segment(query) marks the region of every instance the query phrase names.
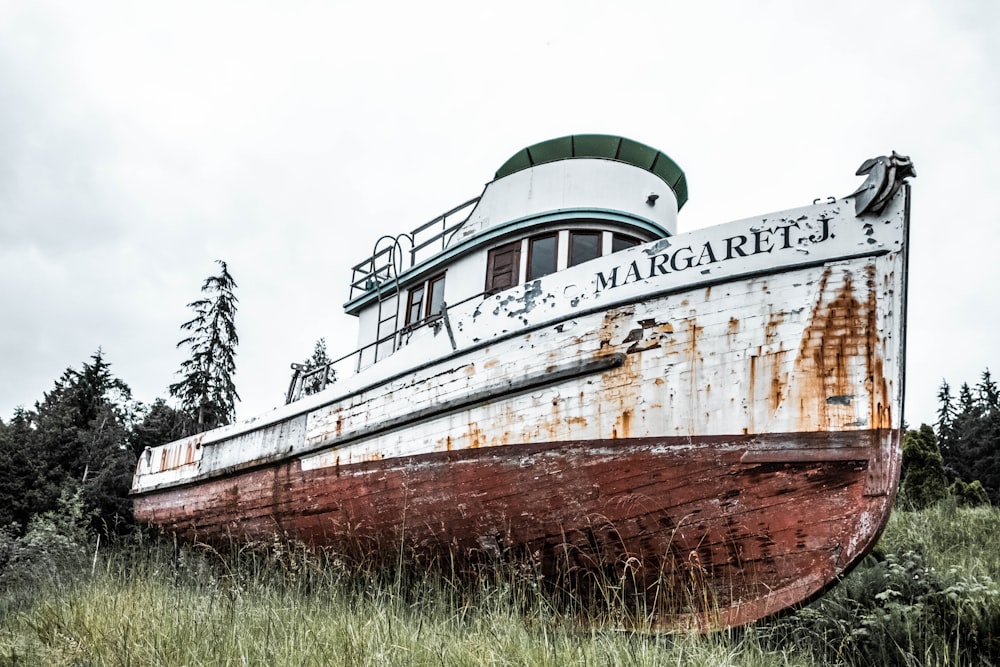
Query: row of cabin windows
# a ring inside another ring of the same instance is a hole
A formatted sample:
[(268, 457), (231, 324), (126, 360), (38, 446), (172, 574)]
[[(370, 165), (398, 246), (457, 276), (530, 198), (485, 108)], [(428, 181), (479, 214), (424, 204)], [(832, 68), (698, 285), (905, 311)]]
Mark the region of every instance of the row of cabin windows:
[[(564, 235), (557, 232), (527, 238), (526, 243), (528, 257), (524, 281), (530, 281), (553, 273), (558, 269), (571, 267), (607, 254), (607, 249), (612, 253), (640, 244), (640, 239), (616, 233), (605, 234), (599, 231), (570, 231)], [(488, 256), (487, 268), (486, 291), (492, 293), (512, 287), (520, 282), (520, 255), (524, 241), (518, 240), (491, 250)], [(568, 243), (566, 263), (565, 267), (559, 266), (560, 242)]]
[[(555, 232), (515, 241), (493, 249), (488, 253), (486, 284), (486, 292), (491, 293), (501, 291), (520, 283), (521, 256), (522, 246), (526, 244), (528, 256), (525, 281), (533, 280), (555, 272), (560, 268), (571, 267), (606, 254), (606, 247), (612, 253), (640, 244), (641, 240), (633, 236), (597, 231), (569, 231), (568, 236)], [(411, 289), (408, 294), (405, 324), (410, 325), (440, 314), (444, 301), (445, 274), (439, 274)], [(559, 248), (561, 236), (568, 243), (566, 267), (559, 267)]]

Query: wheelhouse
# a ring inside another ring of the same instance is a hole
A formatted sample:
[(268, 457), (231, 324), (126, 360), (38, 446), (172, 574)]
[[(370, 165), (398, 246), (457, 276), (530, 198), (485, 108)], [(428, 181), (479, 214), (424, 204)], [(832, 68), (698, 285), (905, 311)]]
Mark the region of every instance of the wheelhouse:
[(675, 234), (677, 212), (687, 199), (685, 175), (663, 152), (621, 137), (602, 135), (574, 135), (539, 143), (519, 151), (500, 168), (481, 194), (408, 233), (380, 238), (369, 257), (354, 266), (346, 312), (359, 318), (358, 352), (355, 371), (382, 360), (406, 344), (408, 331), (439, 320), (449, 306), (498, 292), (627, 248)]

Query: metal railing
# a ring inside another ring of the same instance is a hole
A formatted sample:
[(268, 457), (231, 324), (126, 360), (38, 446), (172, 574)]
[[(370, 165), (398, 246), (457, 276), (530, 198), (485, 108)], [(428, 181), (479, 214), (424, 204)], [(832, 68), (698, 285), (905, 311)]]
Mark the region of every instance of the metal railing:
[(338, 378), (350, 376), (375, 363), (379, 358), (376, 353), (379, 347), (391, 342), (391, 352), (388, 356), (406, 345), (414, 332), (424, 327), (444, 327), (453, 350), (457, 348), (449, 316), (449, 310), (473, 300), (488, 296), (489, 292), (484, 291), (473, 295), (452, 306), (443, 303), (440, 311), (415, 323), (398, 328), (394, 332), (327, 363), (312, 367), (296, 363), (291, 364), (293, 373), (286, 395), (286, 404), (299, 400), (304, 395), (315, 393), (336, 382)]
[[(383, 236), (376, 242), (371, 256), (365, 260), (352, 267), (349, 300), (376, 289), (381, 285), (393, 280), (401, 273), (444, 249), (453, 235), (464, 223), (471, 213), (471, 209), (479, 200), (478, 196), (452, 209), (407, 233), (396, 236)], [(450, 222), (455, 216), (463, 212), (468, 213), (457, 222)], [(391, 245), (380, 247), (386, 239), (394, 241)], [(404, 241), (410, 245), (409, 251), (403, 248)]]

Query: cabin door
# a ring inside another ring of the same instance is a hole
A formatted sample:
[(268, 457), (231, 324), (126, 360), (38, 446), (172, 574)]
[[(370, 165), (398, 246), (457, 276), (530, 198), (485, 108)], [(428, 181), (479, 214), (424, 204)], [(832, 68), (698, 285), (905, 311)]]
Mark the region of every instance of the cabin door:
[(490, 294), (504, 290), (519, 283), (520, 255), (521, 240), (513, 242), (493, 249), (489, 251), (485, 291)]

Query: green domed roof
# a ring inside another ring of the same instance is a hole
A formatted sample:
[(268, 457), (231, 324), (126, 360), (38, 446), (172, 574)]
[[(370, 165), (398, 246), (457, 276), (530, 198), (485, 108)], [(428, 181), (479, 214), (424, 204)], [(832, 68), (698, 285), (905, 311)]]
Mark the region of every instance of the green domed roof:
[(656, 149), (626, 138), (611, 135), (581, 134), (544, 141), (520, 150), (505, 162), (495, 174), (497, 179), (537, 165), (564, 159), (577, 158), (600, 158), (621, 161), (651, 172), (663, 180), (675, 194), (679, 210), (687, 200), (686, 177), (678, 165), (667, 155)]

